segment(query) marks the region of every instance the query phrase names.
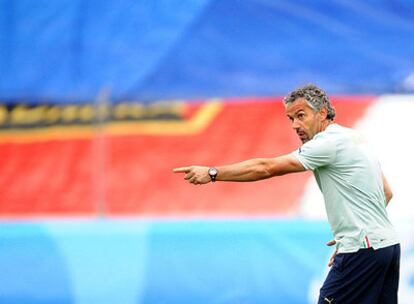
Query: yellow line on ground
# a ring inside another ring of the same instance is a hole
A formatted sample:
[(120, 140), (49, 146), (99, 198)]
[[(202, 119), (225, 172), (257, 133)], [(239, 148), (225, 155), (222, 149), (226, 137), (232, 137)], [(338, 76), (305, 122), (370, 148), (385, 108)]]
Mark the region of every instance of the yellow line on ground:
[(0, 143), (25, 143), (40, 142), (58, 140), (85, 139), (90, 139), (100, 134), (113, 136), (132, 135), (193, 135), (202, 132), (212, 121), (222, 109), (222, 104), (217, 98), (204, 104), (193, 116), (190, 120), (184, 121), (167, 121), (163, 120), (143, 122), (112, 122), (104, 125), (100, 128), (96, 126), (58, 126), (28, 129), (26, 130), (6, 130), (0, 131)]

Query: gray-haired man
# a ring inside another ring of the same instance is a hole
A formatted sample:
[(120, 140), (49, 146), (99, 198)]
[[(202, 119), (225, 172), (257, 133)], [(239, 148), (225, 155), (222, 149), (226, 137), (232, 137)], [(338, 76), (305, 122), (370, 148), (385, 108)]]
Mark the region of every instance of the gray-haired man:
[(382, 172), (378, 159), (363, 136), (356, 131), (334, 123), (335, 111), (325, 93), (315, 85), (307, 85), (288, 94), (284, 100), (286, 113), (303, 145), (297, 150), (289, 154), (273, 158), (257, 158), (230, 165), (214, 167), (192, 166), (173, 169), (177, 173), (185, 173), (185, 179), (194, 185), (218, 181), (233, 181), (238, 182), (255, 181), (281, 175), (308, 170), (312, 170), (324, 197), (328, 219), (335, 239), (329, 245), (336, 244), (336, 250), (329, 263), (332, 267), (320, 292), (319, 303), (397, 303), (400, 251), (399, 242), (394, 229), (388, 218), (385, 208), (393, 195)]

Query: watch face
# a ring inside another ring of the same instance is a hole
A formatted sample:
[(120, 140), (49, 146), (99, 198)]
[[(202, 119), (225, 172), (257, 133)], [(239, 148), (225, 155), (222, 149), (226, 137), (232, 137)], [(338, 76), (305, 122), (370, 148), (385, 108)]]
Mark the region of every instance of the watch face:
[(217, 175), (217, 169), (215, 168), (210, 168), (209, 170), (209, 174), (212, 175)]

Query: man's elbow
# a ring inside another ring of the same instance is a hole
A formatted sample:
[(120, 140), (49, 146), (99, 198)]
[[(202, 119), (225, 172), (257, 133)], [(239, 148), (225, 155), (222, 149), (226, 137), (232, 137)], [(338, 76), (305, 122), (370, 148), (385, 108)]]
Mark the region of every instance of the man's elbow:
[(287, 156), (283, 156), (269, 160), (267, 163), (265, 163), (264, 167), (266, 178), (277, 176), (279, 176), (291, 173), (305, 171), (305, 169), (301, 163), (295, 158), (289, 155), (285, 155)]
[(384, 187), (384, 191), (386, 203), (387, 204), (389, 203), (393, 196), (393, 194), (390, 188), (388, 187)]
[(387, 194), (386, 192), (386, 197), (387, 203), (389, 203), (393, 197), (393, 193), (390, 191), (389, 190)]
[(258, 178), (260, 179), (264, 179), (269, 178), (273, 176), (272, 171), (272, 169), (270, 165), (264, 161), (259, 165), (261, 166), (256, 167), (256, 176), (260, 177)]
[(262, 159), (260, 163), (256, 168), (256, 174), (259, 178), (260, 179), (265, 179), (280, 175), (280, 166), (279, 162), (274, 160), (275, 159)]

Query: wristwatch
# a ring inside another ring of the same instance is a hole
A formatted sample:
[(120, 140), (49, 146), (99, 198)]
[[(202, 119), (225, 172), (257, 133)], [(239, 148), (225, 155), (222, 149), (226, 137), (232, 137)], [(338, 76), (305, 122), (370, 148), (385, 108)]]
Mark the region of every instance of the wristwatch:
[(208, 173), (210, 177), (212, 182), (215, 182), (216, 181), (217, 173), (218, 175), (218, 170), (216, 168), (212, 167), (208, 170)]

